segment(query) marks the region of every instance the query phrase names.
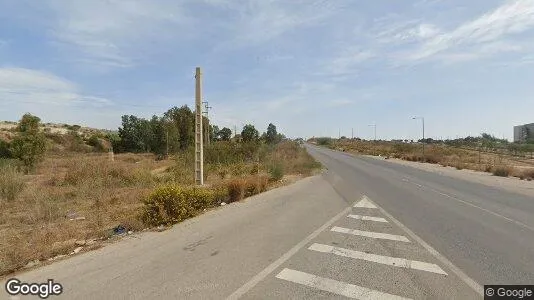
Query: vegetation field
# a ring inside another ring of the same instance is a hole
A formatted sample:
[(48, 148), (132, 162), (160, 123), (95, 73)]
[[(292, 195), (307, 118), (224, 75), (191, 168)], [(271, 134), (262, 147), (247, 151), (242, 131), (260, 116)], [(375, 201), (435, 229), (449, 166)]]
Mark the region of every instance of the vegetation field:
[[(10, 138), (1, 139), (0, 182), (0, 274), (7, 274), (18, 269), (35, 265), (67, 255), (100, 247), (104, 241), (119, 235), (174, 224), (213, 208), (245, 198), (315, 173), (320, 167), (299, 143), (287, 139), (277, 132), (275, 126), (270, 124), (266, 133), (261, 136), (252, 125), (247, 125), (237, 137), (213, 135), (204, 150), (205, 163), (204, 168), (205, 185), (201, 187), (194, 186), (194, 151), (190, 137), (183, 137), (193, 131), (188, 127), (181, 127), (183, 123), (159, 119), (160, 123), (143, 133), (151, 135), (148, 140), (142, 134), (143, 126), (131, 126), (131, 117), (126, 118), (118, 133), (96, 132), (84, 135), (71, 128), (66, 132), (47, 132), (42, 129), (39, 118), (26, 114), (17, 126), (7, 129)], [(164, 140), (152, 130), (175, 126), (169, 129), (177, 140)], [(141, 118), (133, 122), (144, 123)]]

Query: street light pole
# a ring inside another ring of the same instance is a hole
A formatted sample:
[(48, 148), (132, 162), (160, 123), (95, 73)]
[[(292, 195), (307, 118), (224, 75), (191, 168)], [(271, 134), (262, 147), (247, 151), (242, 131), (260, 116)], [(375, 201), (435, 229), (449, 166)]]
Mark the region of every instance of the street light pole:
[(423, 163), (425, 160), (425, 124), (424, 117), (414, 117), (411, 119), (420, 119), (422, 122), (422, 149)]
[(371, 124), (367, 126), (374, 127), (374, 139), (376, 142), (376, 124)]

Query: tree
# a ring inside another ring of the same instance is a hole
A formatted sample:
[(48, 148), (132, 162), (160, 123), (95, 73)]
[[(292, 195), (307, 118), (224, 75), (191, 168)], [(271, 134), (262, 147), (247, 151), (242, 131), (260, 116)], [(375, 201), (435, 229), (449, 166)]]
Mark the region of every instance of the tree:
[(219, 136), (220, 140), (225, 141), (229, 141), (231, 139), (232, 133), (231, 129), (224, 127), (219, 132)]
[(170, 120), (178, 132), (179, 146), (181, 150), (185, 150), (190, 146), (194, 145), (194, 136), (195, 116), (193, 112), (192, 112), (186, 104), (180, 108), (174, 107), (165, 113), (165, 117)]
[(13, 140), (10, 146), (10, 151), (12, 156), (22, 161), (22, 162), (27, 169), (33, 168), (37, 162), (39, 162), (43, 157), (46, 150), (46, 139), (43, 133), (39, 132), (39, 126), (40, 118), (37, 117), (30, 114), (25, 114), (20, 120), (18, 128), (19, 133)]
[(40, 118), (36, 116), (34, 116), (28, 113), (27, 113), (22, 116), (22, 117), (17, 128), (17, 131), (23, 133), (35, 133), (39, 132), (39, 128)]
[(210, 141), (216, 141), (220, 139), (219, 134), (220, 130), (218, 126), (214, 125), (209, 125), (210, 128), (209, 129)]
[(151, 152), (155, 154), (160, 155), (166, 154), (167, 146), (167, 136), (165, 124), (163, 119), (158, 117), (154, 115), (149, 122), (151, 134), (150, 145)]
[(270, 123), (267, 128), (267, 131), (265, 135), (265, 139), (268, 144), (274, 144), (278, 142), (278, 135), (276, 127), (274, 124)]
[(252, 124), (248, 124), (246, 125), (245, 125), (242, 131), (241, 135), (244, 142), (250, 142), (257, 141), (259, 138), (259, 133)]
[(121, 147), (124, 151), (129, 152), (140, 152), (143, 148), (143, 144), (140, 131), (141, 123), (141, 119), (135, 116), (131, 115), (122, 115), (122, 127), (119, 128), (119, 135), (121, 143)]

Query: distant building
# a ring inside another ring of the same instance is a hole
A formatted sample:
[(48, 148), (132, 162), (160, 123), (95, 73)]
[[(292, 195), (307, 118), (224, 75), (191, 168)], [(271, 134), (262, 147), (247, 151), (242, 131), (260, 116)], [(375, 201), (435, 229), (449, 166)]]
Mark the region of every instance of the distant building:
[(534, 139), (534, 123), (530, 123), (532, 124), (527, 124), (516, 126), (514, 126), (514, 142), (525, 142), (530, 139)]

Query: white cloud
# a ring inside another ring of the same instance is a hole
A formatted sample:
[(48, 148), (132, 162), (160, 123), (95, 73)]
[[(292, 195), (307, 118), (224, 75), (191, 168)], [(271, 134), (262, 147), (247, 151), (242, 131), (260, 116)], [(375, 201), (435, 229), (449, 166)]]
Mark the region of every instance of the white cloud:
[(72, 61), (112, 67), (128, 67), (136, 64), (148, 53), (156, 53), (161, 50), (158, 43), (186, 35), (191, 31), (183, 30), (180, 26), (186, 21), (180, 3), (171, 1), (115, 1), (103, 0), (81, 1), (62, 1), (50, 0), (47, 5), (53, 12), (54, 18), (50, 24), (50, 32), (59, 48), (77, 58)]
[(80, 93), (78, 87), (73, 83), (48, 72), (21, 68), (0, 68), (0, 99), (13, 104), (27, 103), (32, 104), (45, 104), (70, 105), (77, 102), (86, 102), (90, 105), (107, 105), (112, 103), (109, 100), (99, 97), (84, 95)]
[(497, 41), (507, 35), (520, 33), (532, 28), (534, 25), (534, 0), (517, 0), (507, 2), (493, 11), (485, 14), (474, 20), (464, 23), (452, 31), (443, 33), (436, 36), (421, 45), (419, 49), (408, 58), (414, 60), (419, 60), (431, 57), (441, 52), (460, 46), (470, 46), (493, 42)]
[(415, 27), (408, 30), (404, 32), (399, 33), (394, 37), (397, 39), (405, 41), (406, 40), (417, 40), (426, 39), (434, 37), (439, 33), (439, 29), (435, 26), (431, 24), (422, 23)]
[(236, 48), (254, 46), (273, 40), (295, 29), (312, 25), (316, 25), (321, 21), (333, 15), (337, 8), (334, 4), (329, 1), (316, 0), (314, 1), (297, 0), (293, 1), (275, 0), (253, 0), (237, 1), (205, 0), (207, 3), (230, 10), (231, 14), (237, 16), (228, 21), (225, 27), (229, 29), (231, 38), (219, 45), (217, 50), (231, 49)]

